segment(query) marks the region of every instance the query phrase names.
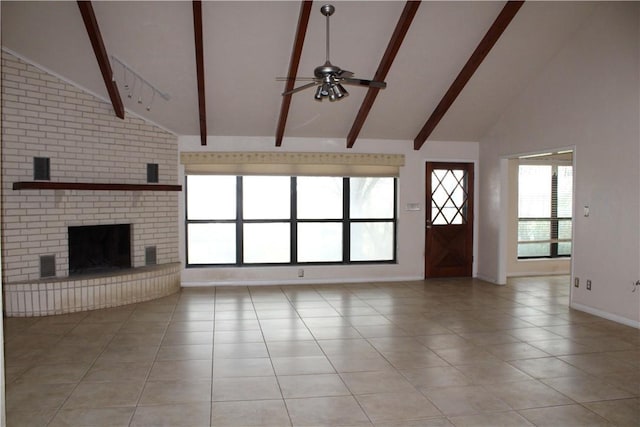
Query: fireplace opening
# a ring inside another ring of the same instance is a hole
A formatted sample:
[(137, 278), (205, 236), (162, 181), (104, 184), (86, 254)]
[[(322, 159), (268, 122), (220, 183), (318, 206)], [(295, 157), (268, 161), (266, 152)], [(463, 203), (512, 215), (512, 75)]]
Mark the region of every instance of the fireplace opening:
[(130, 224), (117, 224), (113, 225), (101, 225), (68, 227), (69, 243), (69, 276), (75, 275), (101, 273), (120, 269), (131, 268), (131, 249)]

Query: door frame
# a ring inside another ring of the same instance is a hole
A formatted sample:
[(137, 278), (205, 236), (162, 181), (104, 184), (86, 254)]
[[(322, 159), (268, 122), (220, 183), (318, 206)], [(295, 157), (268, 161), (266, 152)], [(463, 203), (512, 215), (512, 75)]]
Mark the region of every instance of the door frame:
[(572, 164), (573, 168), (573, 207), (572, 230), (572, 255), (570, 261), (569, 276), (570, 274), (570, 288), (569, 307), (573, 303), (574, 293), (573, 283), (574, 283), (575, 274), (573, 250), (577, 247), (576, 238), (576, 228), (575, 226), (578, 209), (577, 195), (576, 191), (577, 159), (577, 155), (578, 149), (576, 145), (567, 146), (527, 152), (514, 153), (507, 155), (499, 156), (500, 214), (499, 213), (497, 276), (494, 283), (501, 285), (506, 285), (509, 276), (508, 267), (509, 224), (509, 208), (510, 198), (509, 187), (515, 184), (510, 180), (509, 169), (509, 163), (511, 159), (515, 159), (524, 156), (546, 153), (552, 151), (564, 151), (571, 150), (573, 154)]

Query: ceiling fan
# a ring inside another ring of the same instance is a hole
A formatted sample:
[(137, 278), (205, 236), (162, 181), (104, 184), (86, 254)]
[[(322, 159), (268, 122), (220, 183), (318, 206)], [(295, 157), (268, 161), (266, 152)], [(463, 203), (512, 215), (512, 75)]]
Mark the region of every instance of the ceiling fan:
[[(382, 89), (386, 87), (386, 83), (381, 81), (367, 80), (353, 77), (354, 73), (350, 71), (344, 70), (337, 66), (333, 65), (330, 61), (329, 23), (330, 17), (335, 11), (335, 7), (330, 4), (325, 4), (320, 9), (321, 13), (326, 17), (326, 61), (323, 65), (319, 66), (314, 69), (314, 77), (308, 77), (296, 78), (296, 80), (312, 80), (311, 82), (282, 93), (283, 96), (290, 95), (312, 87), (317, 86), (314, 98), (319, 101), (327, 97), (331, 101), (339, 100), (348, 95), (347, 91), (341, 84), (373, 87)], [(289, 80), (289, 78), (285, 77), (276, 80)]]

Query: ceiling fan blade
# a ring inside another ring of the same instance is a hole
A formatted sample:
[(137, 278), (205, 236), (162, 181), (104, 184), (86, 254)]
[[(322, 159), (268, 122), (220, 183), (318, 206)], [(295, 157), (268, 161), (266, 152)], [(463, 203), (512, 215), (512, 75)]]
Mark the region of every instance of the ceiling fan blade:
[(355, 78), (344, 77), (343, 79), (342, 77), (342, 82), (347, 84), (356, 85), (366, 86), (383, 89), (386, 88), (386, 82), (375, 81)]
[(343, 78), (349, 78), (353, 76), (354, 74), (353, 72), (346, 70), (341, 70), (336, 74), (340, 77)]
[(311, 81), (316, 79), (313, 77), (297, 77), (293, 78), (285, 77), (276, 77), (276, 81), (288, 81), (292, 80), (299, 81)]
[(298, 87), (286, 92), (282, 93), (283, 96), (290, 95), (301, 91), (317, 85), (318, 84), (314, 81), (309, 83)]

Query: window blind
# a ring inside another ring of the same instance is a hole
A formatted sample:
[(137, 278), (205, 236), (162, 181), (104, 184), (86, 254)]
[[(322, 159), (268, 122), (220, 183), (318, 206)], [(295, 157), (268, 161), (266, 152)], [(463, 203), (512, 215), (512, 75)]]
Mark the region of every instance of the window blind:
[(181, 152), (180, 161), (184, 166), (186, 175), (267, 175), (312, 176), (360, 177), (399, 177), (400, 167), (405, 165), (405, 157), (401, 154), (338, 153), (290, 152), (283, 153), (279, 152)]

